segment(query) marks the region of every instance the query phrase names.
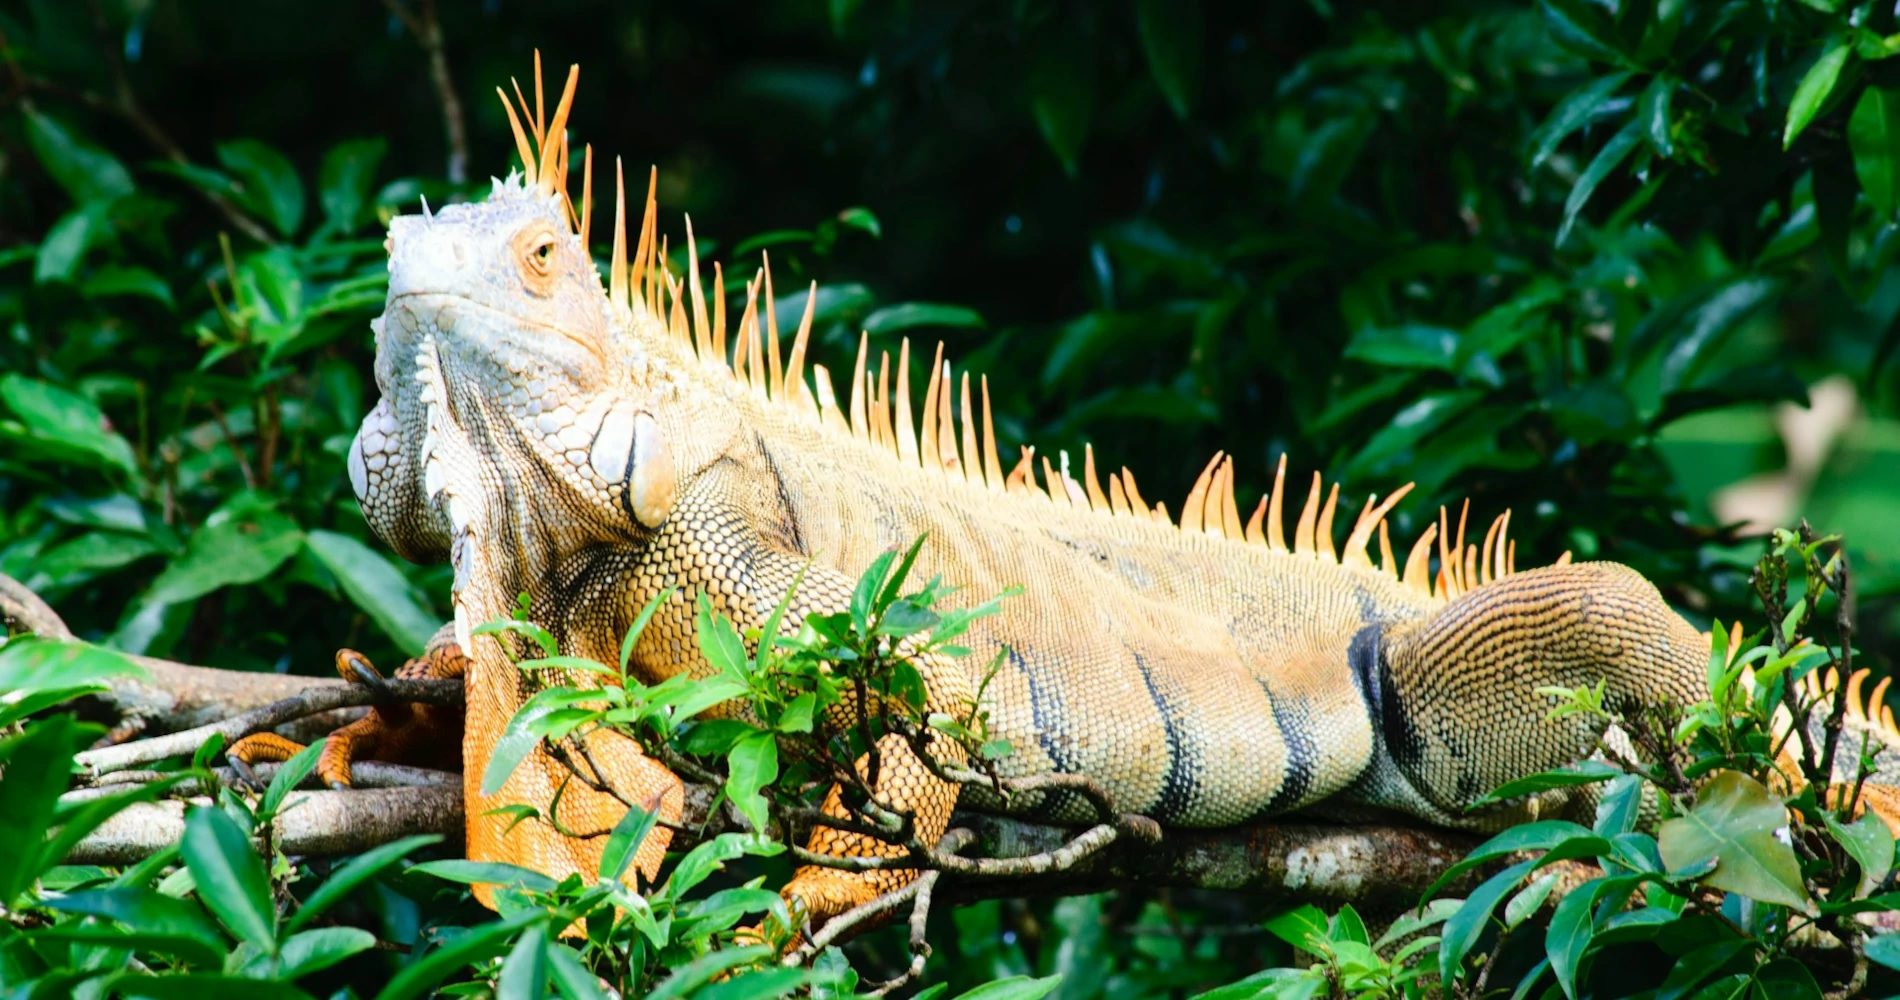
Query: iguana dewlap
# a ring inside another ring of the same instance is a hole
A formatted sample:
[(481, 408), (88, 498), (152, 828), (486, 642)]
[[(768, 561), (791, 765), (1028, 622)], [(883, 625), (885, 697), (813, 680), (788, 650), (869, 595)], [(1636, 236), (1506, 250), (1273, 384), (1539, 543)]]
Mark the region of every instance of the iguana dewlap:
[[(581, 839), (490, 811), (515, 802), (547, 810), (566, 772), (543, 753), (531, 754), (498, 796), (480, 795), (479, 781), (500, 729), (536, 686), (470, 626), (510, 614), (521, 592), (567, 653), (612, 662), (635, 613), (661, 588), (678, 588), (635, 647), (632, 665), (645, 680), (710, 672), (694, 642), (691, 594), (703, 590), (743, 628), (760, 626), (803, 566), (795, 614), (843, 608), (857, 575), (877, 554), (928, 532), (918, 578), (939, 574), (979, 600), (1015, 584), (1026, 590), (973, 630), (971, 665), (1009, 651), (985, 698), (992, 731), (1014, 745), (1005, 773), (1076, 772), (1099, 778), (1122, 808), (1173, 826), (1223, 826), (1301, 810), (1348, 818), (1395, 814), (1445, 826), (1495, 826), (1565, 805), (1564, 791), (1470, 816), (1463, 807), (1501, 782), (1587, 754), (1598, 734), (1581, 721), (1548, 722), (1539, 686), (1607, 683), (1612, 705), (1704, 696), (1708, 643), (1633, 570), (1601, 562), (1515, 571), (1502, 520), (1476, 545), (1445, 523), (1427, 530), (1400, 567), (1383, 519), (1399, 495), (1366, 505), (1337, 549), (1337, 487), (1324, 497), (1316, 476), (1302, 503), (1281, 481), (1243, 523), (1229, 459), (1216, 458), (1175, 517), (1145, 501), (1125, 469), (1101, 482), (1091, 450), (1078, 478), (1029, 452), (1006, 475), (992, 435), (986, 387), (933, 358), (923, 401), (913, 410), (908, 347), (872, 367), (863, 344), (841, 397), (822, 366), (804, 375), (812, 302), (783, 362), (770, 274), (748, 282), (735, 329), (720, 269), (706, 289), (687, 225), (688, 271), (669, 274), (651, 193), (630, 262), (621, 199), (605, 288), (587, 244), (590, 197), (575, 212), (565, 195), (572, 74), (556, 111), (544, 119), (539, 101), (517, 137), (526, 172), (496, 182), (489, 200), (393, 220), (388, 301), (376, 327), (379, 401), (350, 450), (351, 479), (374, 532), (408, 559), (454, 562), (457, 638), (470, 659), (464, 753), (470, 857), (593, 876), (604, 837), (625, 808), (575, 782), (561, 797), (560, 820)], [(887, 743), (879, 795), (915, 812), (926, 841), (942, 832), (958, 797), (896, 742)], [(803, 870), (788, 890), (823, 918), (904, 881), (909, 874)], [(627, 740), (601, 736), (591, 746), (604, 771), (677, 816), (679, 782)], [(934, 662), (926, 670), (931, 709), (961, 713), (975, 692), (974, 666)], [(863, 836), (820, 830), (813, 849), (838, 854), (890, 854)], [(1012, 804), (1054, 818), (1082, 817), (1060, 794)], [(660, 829), (637, 859), (650, 875), (668, 839)], [(999, 807), (966, 789), (966, 806)]]

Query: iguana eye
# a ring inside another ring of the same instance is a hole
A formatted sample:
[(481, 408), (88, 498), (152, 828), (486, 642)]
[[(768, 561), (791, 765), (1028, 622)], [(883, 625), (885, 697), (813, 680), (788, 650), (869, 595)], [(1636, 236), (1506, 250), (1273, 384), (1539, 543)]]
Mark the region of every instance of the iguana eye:
[(557, 235), (547, 227), (536, 226), (520, 233), (513, 242), (521, 275), (531, 292), (543, 296), (551, 290), (554, 280), (555, 265), (553, 252), (557, 242)]

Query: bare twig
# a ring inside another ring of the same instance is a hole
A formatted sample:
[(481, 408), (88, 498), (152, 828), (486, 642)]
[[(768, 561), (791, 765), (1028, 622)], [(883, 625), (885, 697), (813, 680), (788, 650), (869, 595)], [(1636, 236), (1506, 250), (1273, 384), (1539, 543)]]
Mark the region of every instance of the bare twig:
[(401, 0), (382, 0), (383, 5), (395, 16), (416, 39), (428, 58), (431, 80), (441, 106), (448, 149), (447, 178), (451, 184), (460, 185), (466, 182), (469, 151), (464, 112), (452, 80), (446, 54), (436, 0), (419, 0), (419, 11), (412, 10)]

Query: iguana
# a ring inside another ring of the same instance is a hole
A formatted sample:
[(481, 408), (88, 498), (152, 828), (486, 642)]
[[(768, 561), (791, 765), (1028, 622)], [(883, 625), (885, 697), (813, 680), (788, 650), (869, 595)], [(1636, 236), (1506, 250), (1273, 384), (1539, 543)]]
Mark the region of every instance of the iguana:
[[(474, 624), (509, 615), (522, 592), (565, 653), (610, 662), (636, 613), (661, 590), (674, 588), (631, 653), (643, 680), (710, 673), (694, 641), (692, 592), (702, 591), (742, 628), (761, 627), (802, 570), (788, 621), (846, 606), (857, 574), (880, 553), (928, 532), (919, 570), (983, 596), (1020, 584), (1025, 591), (972, 629), (973, 663), (1005, 656), (984, 698), (991, 732), (1014, 746), (1003, 774), (1078, 773), (1100, 780), (1120, 807), (1172, 827), (1222, 827), (1295, 812), (1351, 820), (1393, 816), (1446, 827), (1490, 829), (1575, 806), (1564, 788), (1470, 812), (1466, 806), (1506, 780), (1577, 760), (1601, 734), (1585, 719), (1550, 720), (1541, 687), (1604, 684), (1612, 708), (1705, 696), (1710, 643), (1631, 568), (1597, 561), (1518, 569), (1505, 515), (1478, 542), (1441, 512), (1400, 561), (1385, 519), (1406, 490), (1368, 501), (1338, 544), (1339, 492), (1314, 477), (1287, 535), (1295, 493), (1282, 462), (1272, 490), (1244, 520), (1234, 494), (1234, 459), (1216, 454), (1176, 513), (1146, 501), (1126, 468), (1101, 476), (1091, 447), (1077, 476), (1027, 448), (1006, 473), (994, 435), (987, 381), (956, 376), (937, 348), (921, 407), (912, 408), (909, 342), (872, 368), (864, 338), (842, 395), (820, 364), (805, 378), (814, 294), (783, 360), (770, 269), (749, 282), (734, 331), (721, 267), (705, 288), (689, 219), (686, 274), (670, 274), (651, 182), (630, 258), (624, 189), (617, 167), (615, 225), (605, 286), (590, 248), (591, 149), (578, 210), (568, 198), (568, 120), (579, 68), (547, 116), (537, 62), (534, 104), (504, 96), (522, 164), (485, 199), (391, 221), (387, 306), (374, 324), (379, 399), (348, 452), (350, 479), (372, 530), (405, 559), (452, 562), (454, 620), (408, 672), (467, 678), (462, 742), (469, 858), (508, 861), (555, 875), (595, 872), (604, 838), (626, 807), (576, 784), (559, 801), (560, 830), (490, 812), (512, 802), (548, 809), (565, 772), (540, 749), (530, 754), (499, 794), (482, 795), (479, 780), (504, 724), (536, 688)], [(885, 737), (878, 790), (934, 842), (956, 807), (1006, 808), (998, 798), (936, 779), (900, 737)], [(455, 720), (386, 710), (332, 736), (319, 773), (341, 784), (352, 756), (407, 756), (452, 741)], [(901, 884), (915, 873), (802, 868), (784, 892), (820, 921)], [(626, 738), (596, 735), (589, 745), (601, 768), (676, 819), (681, 783)], [(930, 709), (961, 714), (977, 693), (970, 666), (929, 659), (924, 670)], [(890, 856), (896, 849), (863, 835), (819, 828), (811, 849), (835, 855)], [(1006, 807), (1057, 820), (1080, 816), (1080, 802), (1058, 793), (1014, 797)], [(651, 878), (670, 838), (660, 827), (640, 847), (635, 864)], [(272, 737), (251, 737), (233, 752), (259, 758), (295, 749)], [(931, 751), (955, 760), (960, 746), (939, 738)]]

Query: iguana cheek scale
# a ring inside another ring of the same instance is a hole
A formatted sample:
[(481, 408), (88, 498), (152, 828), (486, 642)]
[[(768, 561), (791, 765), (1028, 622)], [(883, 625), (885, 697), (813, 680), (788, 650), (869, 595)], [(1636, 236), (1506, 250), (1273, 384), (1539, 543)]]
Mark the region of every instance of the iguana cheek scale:
[[(404, 557), (454, 562), (454, 641), (469, 658), (464, 744), (469, 857), (591, 877), (623, 805), (569, 781), (554, 825), (493, 812), (514, 803), (549, 809), (568, 772), (537, 748), (500, 789), (483, 789), (482, 774), (505, 723), (542, 683), (596, 684), (594, 676), (526, 676), (471, 626), (510, 614), (520, 592), (567, 653), (612, 662), (636, 611), (664, 588), (676, 588), (633, 649), (632, 667), (644, 680), (711, 673), (694, 640), (692, 593), (703, 592), (742, 629), (760, 627), (804, 567), (787, 623), (847, 606), (856, 575), (880, 553), (928, 533), (918, 569), (984, 597), (1018, 584), (1025, 592), (971, 630), (972, 665), (1005, 658), (985, 697), (992, 733), (1012, 743), (1004, 774), (1082, 773), (1100, 780), (1122, 808), (1176, 827), (1222, 827), (1299, 810), (1348, 820), (1399, 816), (1451, 827), (1492, 828), (1583, 802), (1561, 789), (1469, 814), (1464, 807), (1504, 781), (1586, 755), (1600, 734), (1578, 717), (1551, 723), (1540, 686), (1606, 683), (1611, 708), (1705, 696), (1709, 643), (1632, 570), (1606, 562), (1517, 570), (1506, 517), (1476, 540), (1442, 514), (1399, 561), (1384, 518), (1405, 491), (1367, 501), (1336, 549), (1339, 490), (1313, 478), (1286, 540), (1291, 493), (1283, 460), (1272, 490), (1244, 520), (1235, 499), (1233, 459), (1216, 454), (1175, 515), (1146, 501), (1126, 468), (1101, 476), (1091, 447), (1079, 473), (1028, 448), (1005, 474), (993, 431), (987, 381), (956, 373), (937, 348), (921, 406), (912, 409), (909, 342), (874, 365), (863, 337), (842, 398), (823, 365), (804, 375), (815, 293), (784, 359), (770, 269), (750, 279), (735, 330), (721, 267), (704, 289), (689, 221), (686, 275), (670, 274), (651, 187), (630, 260), (621, 190), (606, 289), (588, 250), (592, 152), (578, 212), (567, 198), (567, 123), (577, 68), (551, 117), (545, 117), (537, 65), (535, 106), (507, 104), (524, 170), (496, 183), (488, 201), (393, 220), (388, 305), (376, 325), (378, 401), (351, 450), (350, 475), (372, 529)], [(924, 841), (941, 835), (959, 796), (892, 737), (883, 747), (879, 796), (915, 814)], [(592, 760), (624, 791), (677, 819), (681, 784), (624, 737), (592, 737)], [(785, 891), (821, 920), (907, 881), (913, 874), (803, 869)], [(926, 662), (929, 709), (962, 714), (975, 694), (974, 666)], [(811, 848), (835, 855), (892, 855), (882, 842), (820, 828)], [(1010, 808), (1057, 820), (1086, 818), (1080, 803), (1058, 794), (1017, 796)], [(669, 837), (657, 828), (636, 856), (638, 869), (652, 878)], [(1004, 804), (970, 787), (963, 806), (998, 810)]]

